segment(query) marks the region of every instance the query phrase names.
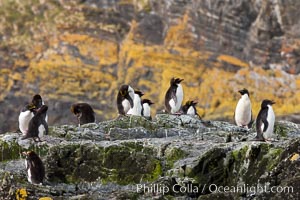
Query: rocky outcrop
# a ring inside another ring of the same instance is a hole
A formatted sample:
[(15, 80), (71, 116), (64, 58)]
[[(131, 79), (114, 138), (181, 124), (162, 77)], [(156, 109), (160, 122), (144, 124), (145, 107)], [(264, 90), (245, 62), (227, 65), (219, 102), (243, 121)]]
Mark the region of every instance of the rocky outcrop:
[(0, 26), (0, 110), (0, 132), (15, 131), (17, 115), (20, 109), (36, 93), (40, 93), (49, 107), (49, 121), (53, 126), (77, 122), (68, 109), (76, 101), (91, 103), (96, 112), (98, 121), (111, 119), (116, 116), (115, 102), (117, 91), (121, 84), (128, 83), (141, 90), (155, 103), (153, 107), (156, 112), (163, 109), (164, 96), (171, 77), (176, 76), (186, 79), (183, 83), (185, 94), (185, 100), (198, 100), (198, 112), (204, 119), (231, 119), (234, 108), (239, 97), (238, 90), (246, 86), (250, 90), (254, 116), (258, 113), (260, 102), (266, 98), (276, 100), (276, 114), (285, 116), (299, 113), (300, 92), (299, 63), (299, 29), (297, 3), (293, 1), (280, 1), (276, 0), (196, 1), (149, 0), (135, 1), (129, 0), (101, 1), (88, 0), (78, 1), (37, 0), (19, 1), (15, 0), (0, 2), (1, 21)]
[[(277, 140), (273, 142), (261, 142), (253, 141), (256, 132), (252, 128), (248, 131), (225, 122), (217, 121), (202, 121), (189, 115), (173, 116), (162, 114), (156, 116), (152, 122), (140, 117), (125, 117), (109, 121), (84, 125), (80, 127), (69, 125), (50, 127), (49, 135), (42, 138), (43, 142), (35, 143), (30, 140), (20, 140), (18, 133), (7, 133), (1, 136), (0, 143), (2, 152), (0, 156), (0, 197), (5, 199), (36, 199), (40, 198), (57, 199), (150, 199), (154, 198), (169, 199), (180, 199), (188, 197), (194, 199), (223, 199), (284, 198), (299, 199), (299, 153), (299, 125), (284, 121), (276, 122), (275, 129)], [(32, 185), (27, 182), (24, 160), (19, 153), (29, 149), (34, 150), (42, 159), (46, 168), (46, 182), (42, 185)], [(254, 190), (253, 187), (267, 187), (266, 191)], [(279, 188), (280, 192), (268, 192), (272, 188)], [(232, 189), (224, 192), (224, 186)], [(239, 187), (239, 191), (233, 190)]]

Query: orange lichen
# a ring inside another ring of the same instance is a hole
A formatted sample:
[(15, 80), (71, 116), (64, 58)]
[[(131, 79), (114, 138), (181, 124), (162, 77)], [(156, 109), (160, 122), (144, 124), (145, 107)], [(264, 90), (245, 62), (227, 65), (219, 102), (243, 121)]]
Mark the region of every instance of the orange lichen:
[(220, 61), (223, 61), (237, 66), (244, 67), (249, 67), (249, 64), (246, 63), (235, 57), (227, 55), (221, 55), (216, 58)]
[[(3, 100), (12, 89), (15, 83), (19, 81), (22, 88), (14, 94), (19, 95), (23, 90), (31, 94), (38, 92), (46, 95), (49, 100), (56, 99), (67, 101), (73, 101), (85, 99), (97, 102), (102, 105), (108, 105), (108, 110), (95, 109), (96, 113), (108, 119), (116, 116), (115, 102), (117, 91), (121, 84), (127, 83), (138, 89), (144, 89), (145, 97), (156, 103), (152, 107), (154, 111), (164, 108), (164, 99), (171, 77), (183, 78), (184, 102), (188, 100), (198, 100), (197, 108), (200, 115), (207, 119), (226, 118), (231, 119), (237, 102), (240, 96), (238, 90), (245, 87), (250, 91), (254, 117), (259, 112), (261, 100), (268, 98), (276, 101), (274, 108), (276, 115), (300, 112), (300, 79), (297, 75), (289, 77), (279, 70), (265, 70), (260, 66), (249, 66), (247, 62), (231, 55), (219, 55), (216, 60), (212, 58), (218, 53), (193, 49), (197, 44), (205, 45), (205, 39), (195, 39), (189, 10), (180, 18), (173, 19), (172, 23), (166, 31), (163, 45), (151, 45), (140, 43), (136, 39), (138, 22), (134, 20), (128, 22), (130, 29), (120, 42), (115, 41), (109, 37), (105, 38), (100, 34), (96, 36), (90, 33), (86, 33), (82, 30), (87, 27), (109, 33), (117, 33), (120, 25), (101, 22), (94, 23), (87, 20), (81, 11), (83, 5), (68, 4), (60, 8), (60, 4), (54, 5), (39, 19), (35, 16), (28, 16), (33, 20), (25, 24), (36, 30), (34, 36), (18, 34), (20, 26), (14, 31), (15, 37), (10, 38), (7, 43), (11, 45), (17, 44), (24, 48), (25, 60), (19, 59), (14, 60), (13, 69), (0, 69), (0, 100)], [(148, 0), (139, 1), (129, 0), (121, 0), (117, 5), (133, 4), (135, 10), (149, 9), (151, 5)], [(224, 70), (223, 66), (228, 64), (238, 66), (237, 72), (229, 72)], [(299, 46), (299, 40), (297, 45), (287, 44), (282, 46), (283, 51), (289, 52)], [(14, 14), (11, 10), (4, 9), (4, 16), (10, 16)], [(22, 5), (30, 5), (34, 2), (26, 3), (22, 1)], [(265, 60), (269, 59), (269, 55), (266, 51)], [(16, 71), (22, 67), (22, 72)], [(105, 10), (108, 14), (111, 10)], [(10, 27), (11, 23), (6, 24)]]
[(0, 69), (0, 101), (2, 101), (4, 99), (11, 89), (14, 83), (12, 79), (10, 78), (10, 74), (13, 72), (9, 69)]
[(294, 162), (292, 161), (297, 161), (299, 158), (300, 157), (298, 153), (295, 153), (291, 156), (290, 161)]

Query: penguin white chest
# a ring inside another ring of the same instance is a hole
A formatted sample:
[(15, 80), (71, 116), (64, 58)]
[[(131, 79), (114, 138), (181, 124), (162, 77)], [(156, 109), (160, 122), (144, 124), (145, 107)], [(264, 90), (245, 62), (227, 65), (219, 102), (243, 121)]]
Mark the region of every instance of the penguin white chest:
[(24, 134), (26, 134), (27, 130), (28, 130), (28, 126), (31, 119), (32, 119), (34, 115), (31, 111), (27, 110), (29, 111), (22, 112), (20, 113), (19, 118), (19, 127), (20, 131)]
[(151, 115), (150, 107), (149, 104), (145, 103), (143, 105), (143, 116), (148, 117), (152, 116)]
[(270, 138), (274, 138), (276, 136), (273, 133), (275, 121), (275, 114), (273, 110), (272, 106), (268, 105), (268, 112), (267, 116), (268, 126), (266, 130), (263, 134), (264, 138), (266, 139)]
[(122, 105), (124, 109), (125, 113), (127, 113), (131, 108), (130, 102), (126, 99), (125, 98), (122, 102)]
[(38, 135), (39, 137), (43, 137), (44, 133), (45, 129), (46, 130), (43, 124), (41, 124), (38, 129)]
[(246, 94), (242, 96), (238, 102), (237, 107), (236, 105), (235, 116), (235, 120), (237, 125), (240, 126), (246, 126), (250, 123), (251, 119), (251, 103), (249, 98), (247, 94)]
[(27, 178), (30, 183), (32, 183), (32, 175), (31, 170), (28, 165), (28, 162), (29, 161), (25, 160), (25, 164), (27, 171), (28, 178), (27, 176)]
[(187, 114), (190, 115), (195, 115), (196, 114), (195, 110), (193, 106), (190, 106), (187, 111)]
[[(46, 113), (45, 117), (45, 121), (48, 122), (48, 115)], [(45, 105), (44, 101), (42, 101), (42, 105)]]
[(171, 99), (169, 102), (169, 104), (171, 108), (171, 113), (173, 114), (179, 111), (183, 100), (183, 95), (184, 95), (182, 86), (180, 85), (182, 84), (178, 84), (178, 87), (177, 87), (175, 95), (176, 95), (176, 101), (175, 99)]
[(141, 116), (142, 109), (141, 100), (140, 96), (137, 94), (135, 94), (134, 97), (134, 104), (133, 108), (130, 109), (127, 114), (135, 115), (137, 116)]

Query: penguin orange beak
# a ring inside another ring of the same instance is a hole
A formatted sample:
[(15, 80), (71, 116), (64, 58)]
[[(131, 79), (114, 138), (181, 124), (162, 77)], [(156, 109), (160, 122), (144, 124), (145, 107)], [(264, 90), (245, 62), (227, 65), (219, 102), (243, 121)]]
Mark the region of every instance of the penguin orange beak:
[(271, 101), (271, 103), (272, 105), (276, 103), (277, 102)]

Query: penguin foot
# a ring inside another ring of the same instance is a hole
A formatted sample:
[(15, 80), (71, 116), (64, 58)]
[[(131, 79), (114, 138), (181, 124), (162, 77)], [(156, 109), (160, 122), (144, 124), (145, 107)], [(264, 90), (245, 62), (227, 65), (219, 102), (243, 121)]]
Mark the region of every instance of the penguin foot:
[(250, 141), (260, 141), (265, 142), (265, 139), (263, 138), (255, 138), (252, 140)]
[(268, 138), (264, 140), (267, 142), (277, 142), (280, 141), (273, 138)]
[(38, 141), (35, 140), (37, 139), (33, 138), (34, 142), (41, 142), (43, 141), (38, 137), (37, 136), (38, 140)]
[(247, 125), (238, 125), (238, 127), (245, 129), (247, 131), (251, 130), (250, 129), (250, 127), (249, 129)]

